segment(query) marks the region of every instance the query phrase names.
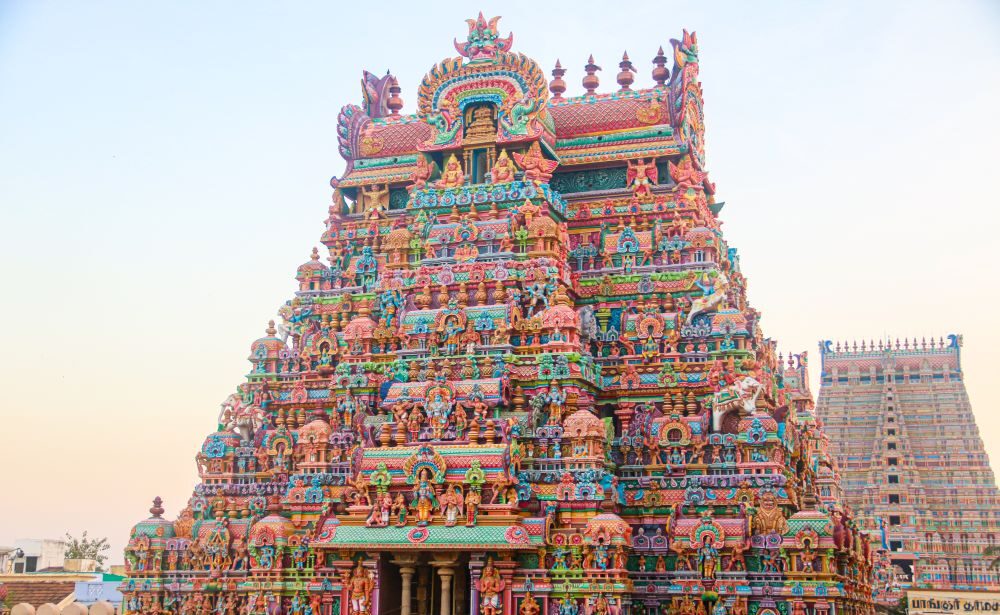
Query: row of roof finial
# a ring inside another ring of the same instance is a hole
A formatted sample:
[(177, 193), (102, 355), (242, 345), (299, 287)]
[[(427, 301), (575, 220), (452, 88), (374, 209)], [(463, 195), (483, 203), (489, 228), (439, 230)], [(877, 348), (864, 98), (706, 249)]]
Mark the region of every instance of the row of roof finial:
[[(661, 45), (652, 61), (654, 67), (651, 73), (658, 89), (664, 87), (670, 75), (670, 71), (666, 65), (668, 60)], [(616, 79), (622, 92), (630, 91), (635, 78), (635, 68), (626, 51), (623, 55), (622, 60), (619, 64), (619, 72)], [(594, 95), (600, 83), (599, 78), (596, 73), (603, 69), (596, 64), (592, 53), (584, 67), (585, 74), (581, 82), (586, 91), (587, 95)], [(566, 89), (566, 83), (563, 78), (567, 71), (562, 66), (558, 58), (552, 72), (553, 80), (548, 84), (554, 100), (560, 100)]]
[[(381, 79), (366, 72), (363, 87), (372, 89), (373, 94), (379, 90), (389, 92), (384, 104), (389, 112), (387, 117), (398, 118), (404, 102), (400, 95), (401, 88), (396, 77), (389, 72)], [(656, 88), (664, 88), (671, 72), (666, 66), (668, 59), (661, 45), (652, 61), (654, 67), (651, 72)], [(595, 95), (601, 81), (596, 73), (603, 69), (595, 61), (592, 53), (584, 67), (585, 74), (581, 82), (588, 96)], [(616, 78), (620, 92), (629, 92), (635, 80), (635, 68), (626, 51), (619, 65), (620, 70)], [(562, 100), (567, 87), (566, 82), (563, 78), (567, 71), (558, 59), (551, 73), (553, 78), (549, 85), (549, 89), (553, 96), (553, 100)], [(377, 110), (369, 108), (367, 112), (372, 113)], [(369, 79), (373, 80), (371, 84), (365, 84)], [(381, 113), (371, 117), (382, 117)]]
[(891, 350), (932, 350), (960, 346), (962, 337), (949, 335), (947, 342), (944, 337), (940, 337), (936, 340), (932, 337), (928, 340), (925, 336), (918, 341), (917, 338), (900, 338), (881, 340), (860, 340), (838, 342), (827, 341), (822, 343), (820, 347), (824, 347), (826, 352), (863, 352)]
[[(787, 367), (791, 369), (804, 365), (808, 365), (806, 360), (807, 356), (806, 352), (796, 353), (789, 352), (787, 358)], [(778, 362), (779, 366), (785, 366), (786, 362), (784, 353), (779, 353), (778, 358)]]

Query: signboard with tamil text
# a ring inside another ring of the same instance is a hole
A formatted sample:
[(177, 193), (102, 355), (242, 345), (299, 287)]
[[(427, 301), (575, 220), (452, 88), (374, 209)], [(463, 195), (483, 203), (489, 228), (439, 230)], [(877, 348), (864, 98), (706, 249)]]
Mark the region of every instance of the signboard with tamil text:
[(1000, 615), (1000, 592), (978, 592), (911, 590), (907, 592), (908, 604), (908, 615)]

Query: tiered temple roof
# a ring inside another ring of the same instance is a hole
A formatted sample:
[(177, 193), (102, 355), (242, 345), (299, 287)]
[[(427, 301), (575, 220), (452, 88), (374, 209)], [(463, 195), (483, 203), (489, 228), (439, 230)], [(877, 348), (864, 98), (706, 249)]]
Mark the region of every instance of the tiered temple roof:
[(850, 615), (872, 612), (869, 547), (839, 497), (837, 473), (806, 387), (804, 354), (786, 368), (748, 303), (737, 254), (720, 233), (720, 209), (706, 170), (697, 40), (693, 32), (671, 41), (673, 69), (661, 48), (652, 59), (651, 88), (633, 89), (637, 69), (627, 56), (620, 62), (615, 93), (599, 93), (598, 67), (591, 57), (583, 71), (584, 96), (566, 97), (565, 69), (558, 63), (549, 82), (533, 59), (511, 50), (513, 40), (480, 14), (456, 56), (433, 66), (416, 93), (416, 114), (402, 116), (403, 95), (394, 76), (364, 75), (362, 105), (346, 105), (338, 116), (338, 140), (347, 170), (332, 182), (334, 193), (322, 245), (297, 271), (299, 290), (250, 350), (251, 374), (223, 404), (218, 426), (197, 455), (201, 482), (176, 521), (166, 521), (158, 501), (150, 518), (135, 527), (127, 549), (126, 612), (456, 615), (708, 615)]

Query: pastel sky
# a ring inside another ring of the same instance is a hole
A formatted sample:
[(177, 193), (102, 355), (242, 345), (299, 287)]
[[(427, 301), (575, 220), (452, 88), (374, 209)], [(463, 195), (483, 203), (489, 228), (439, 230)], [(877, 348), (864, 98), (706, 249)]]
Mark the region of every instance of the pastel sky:
[(699, 32), (710, 172), (719, 189), (728, 241), (740, 250), (752, 303), (764, 313), (764, 330), (786, 350), (811, 352), (814, 381), (819, 371), (817, 340), (963, 334), (966, 381), (990, 456), (1000, 460), (1000, 414), (994, 411), (1000, 289), (993, 258), (1000, 233), (1000, 202), (995, 191), (1000, 135), (1000, 4), (993, 2), (592, 2), (370, 3), (310, 2), (58, 2), (0, 1), (0, 272), (3, 285), (0, 313), (9, 347), (0, 359), (0, 543), (85, 530), (111, 538), (117, 563), (131, 524), (146, 516), (151, 497), (161, 495), (171, 516), (183, 506), (196, 479), (194, 454), (215, 423), (219, 405), (247, 372), (249, 347), (294, 288), (294, 270), (318, 243), (330, 196), (329, 177), (343, 172), (334, 134), (340, 105), (359, 102), (361, 69), (397, 74), (408, 113), (414, 109), (416, 85), (433, 63), (453, 55), (452, 38), (465, 36), (465, 20), (481, 9), (515, 34), (515, 50), (531, 55), (547, 70), (560, 58), (573, 94), (581, 93), (582, 66), (591, 52), (603, 68), (601, 92), (611, 90), (623, 50), (639, 68), (637, 86), (650, 86), (651, 58), (685, 27)]

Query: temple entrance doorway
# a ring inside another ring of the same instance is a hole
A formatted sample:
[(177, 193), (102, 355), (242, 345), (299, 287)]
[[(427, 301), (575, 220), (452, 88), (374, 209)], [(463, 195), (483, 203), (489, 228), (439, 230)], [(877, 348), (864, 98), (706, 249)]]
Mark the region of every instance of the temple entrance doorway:
[(469, 562), (467, 554), (386, 554), (382, 559), (379, 589), (379, 615), (470, 615), (471, 584)]

